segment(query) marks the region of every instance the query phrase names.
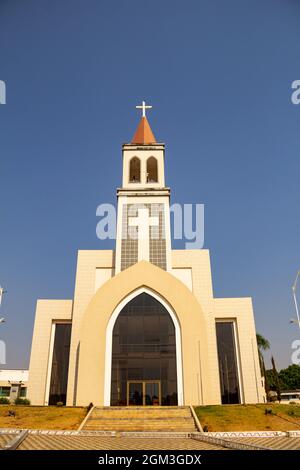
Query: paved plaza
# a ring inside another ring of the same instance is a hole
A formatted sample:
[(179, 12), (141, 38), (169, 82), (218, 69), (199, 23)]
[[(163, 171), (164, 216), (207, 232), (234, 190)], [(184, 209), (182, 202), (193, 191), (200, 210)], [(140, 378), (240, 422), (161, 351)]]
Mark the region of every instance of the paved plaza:
[(200, 433), (191, 435), (183, 434), (181, 437), (171, 433), (160, 436), (149, 435), (149, 438), (143, 433), (132, 436), (124, 435), (107, 435), (89, 432), (89, 433), (82, 432), (69, 434), (60, 432), (53, 432), (49, 433), (32, 431), (23, 433), (23, 438), (21, 432), (16, 430), (6, 434), (0, 434), (0, 450), (8, 449), (14, 443), (12, 450), (128, 450), (231, 450), (253, 450), (257, 449), (284, 450), (300, 450), (300, 437), (233, 437), (224, 439), (214, 438), (210, 438)]

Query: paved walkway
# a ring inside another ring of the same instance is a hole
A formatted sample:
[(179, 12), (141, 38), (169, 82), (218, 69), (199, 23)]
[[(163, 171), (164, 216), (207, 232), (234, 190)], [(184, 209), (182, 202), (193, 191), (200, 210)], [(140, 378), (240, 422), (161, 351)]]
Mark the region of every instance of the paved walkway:
[(11, 441), (12, 437), (15, 437), (11, 435), (4, 435), (0, 434), (0, 450), (9, 442)]
[(286, 437), (268, 437), (246, 438), (238, 438), (231, 438), (229, 439), (235, 442), (239, 442), (245, 444), (256, 445), (278, 450), (300, 450), (300, 438)]
[(18, 450), (206, 450), (228, 450), (223, 447), (198, 441), (188, 438), (139, 438), (117, 437), (87, 436), (61, 436), (29, 435), (19, 446)]
[[(300, 437), (233, 437), (224, 439), (204, 437), (206, 435), (196, 434), (201, 440), (189, 437), (187, 434), (178, 435), (170, 433), (157, 437), (152, 436), (138, 435), (133, 436), (123, 435), (110, 436), (98, 433), (86, 432), (65, 435), (61, 432), (48, 432), (31, 431), (17, 447), (17, 450), (228, 450), (228, 446), (237, 449), (245, 449), (247, 445), (249, 449), (257, 447), (278, 450), (300, 450)], [(21, 433), (0, 434), (0, 450), (13, 441)]]

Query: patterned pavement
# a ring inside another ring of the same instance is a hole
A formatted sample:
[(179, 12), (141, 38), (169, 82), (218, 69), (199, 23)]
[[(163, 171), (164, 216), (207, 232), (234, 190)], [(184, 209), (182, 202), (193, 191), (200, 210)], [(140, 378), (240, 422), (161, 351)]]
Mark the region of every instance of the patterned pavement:
[[(17, 450), (230, 450), (225, 447), (233, 447), (243, 449), (243, 445), (257, 446), (268, 449), (281, 450), (300, 450), (300, 437), (286, 437), (282, 436), (274, 437), (234, 437), (223, 439), (205, 439), (207, 442), (191, 438), (184, 434), (180, 437), (170, 433), (163, 436), (157, 437), (143, 435), (142, 437), (121, 435), (113, 436), (101, 435), (92, 433), (67, 435), (56, 433), (51, 434), (34, 432), (33, 434), (28, 434), (20, 444)], [(0, 434), (0, 451), (4, 446), (15, 438), (16, 434), (5, 434)]]
[(241, 443), (261, 446), (269, 448), (276, 450), (300, 450), (300, 437), (270, 437), (244, 438), (238, 437), (240, 438), (230, 438), (232, 441)]
[(188, 438), (138, 438), (118, 437), (86, 436), (40, 435), (28, 435), (18, 448), (18, 450), (206, 450), (228, 450), (221, 446), (201, 442)]
[(0, 450), (9, 442), (15, 437), (14, 435), (0, 434)]

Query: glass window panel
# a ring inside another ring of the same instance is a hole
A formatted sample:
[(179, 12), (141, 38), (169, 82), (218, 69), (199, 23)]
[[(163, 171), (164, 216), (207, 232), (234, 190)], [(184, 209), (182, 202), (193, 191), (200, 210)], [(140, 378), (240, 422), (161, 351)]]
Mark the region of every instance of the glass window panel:
[(154, 382), (150, 383), (145, 382), (145, 404), (149, 406), (155, 406), (159, 405), (159, 382)]
[(22, 387), (20, 390), (20, 396), (21, 398), (25, 398), (27, 394), (27, 389), (26, 387)]
[(143, 405), (143, 384), (142, 382), (138, 383), (135, 383), (129, 382), (128, 392), (129, 394), (129, 405), (137, 405), (135, 406)]
[(217, 345), (218, 353), (219, 369), (221, 393), (222, 404), (229, 404), (240, 403), (240, 396), (238, 374), (235, 339), (234, 332), (234, 322), (216, 322)]
[(49, 405), (56, 405), (59, 401), (66, 405), (67, 383), (68, 377), (69, 357), (71, 333), (71, 324), (61, 324), (57, 323), (55, 327), (55, 334), (53, 350), (53, 354), (51, 376), (50, 385), (49, 402), (48, 400)]
[(0, 387), (0, 397), (9, 397), (10, 395), (10, 387)]

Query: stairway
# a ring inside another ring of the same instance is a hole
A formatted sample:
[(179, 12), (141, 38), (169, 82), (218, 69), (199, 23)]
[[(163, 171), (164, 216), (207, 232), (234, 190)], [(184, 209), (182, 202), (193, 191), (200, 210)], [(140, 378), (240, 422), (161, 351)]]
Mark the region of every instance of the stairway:
[(95, 407), (89, 416), (82, 429), (84, 431), (108, 431), (131, 432), (195, 432), (197, 429), (189, 406), (180, 406), (176, 407), (168, 406), (142, 407), (131, 406), (129, 407)]

